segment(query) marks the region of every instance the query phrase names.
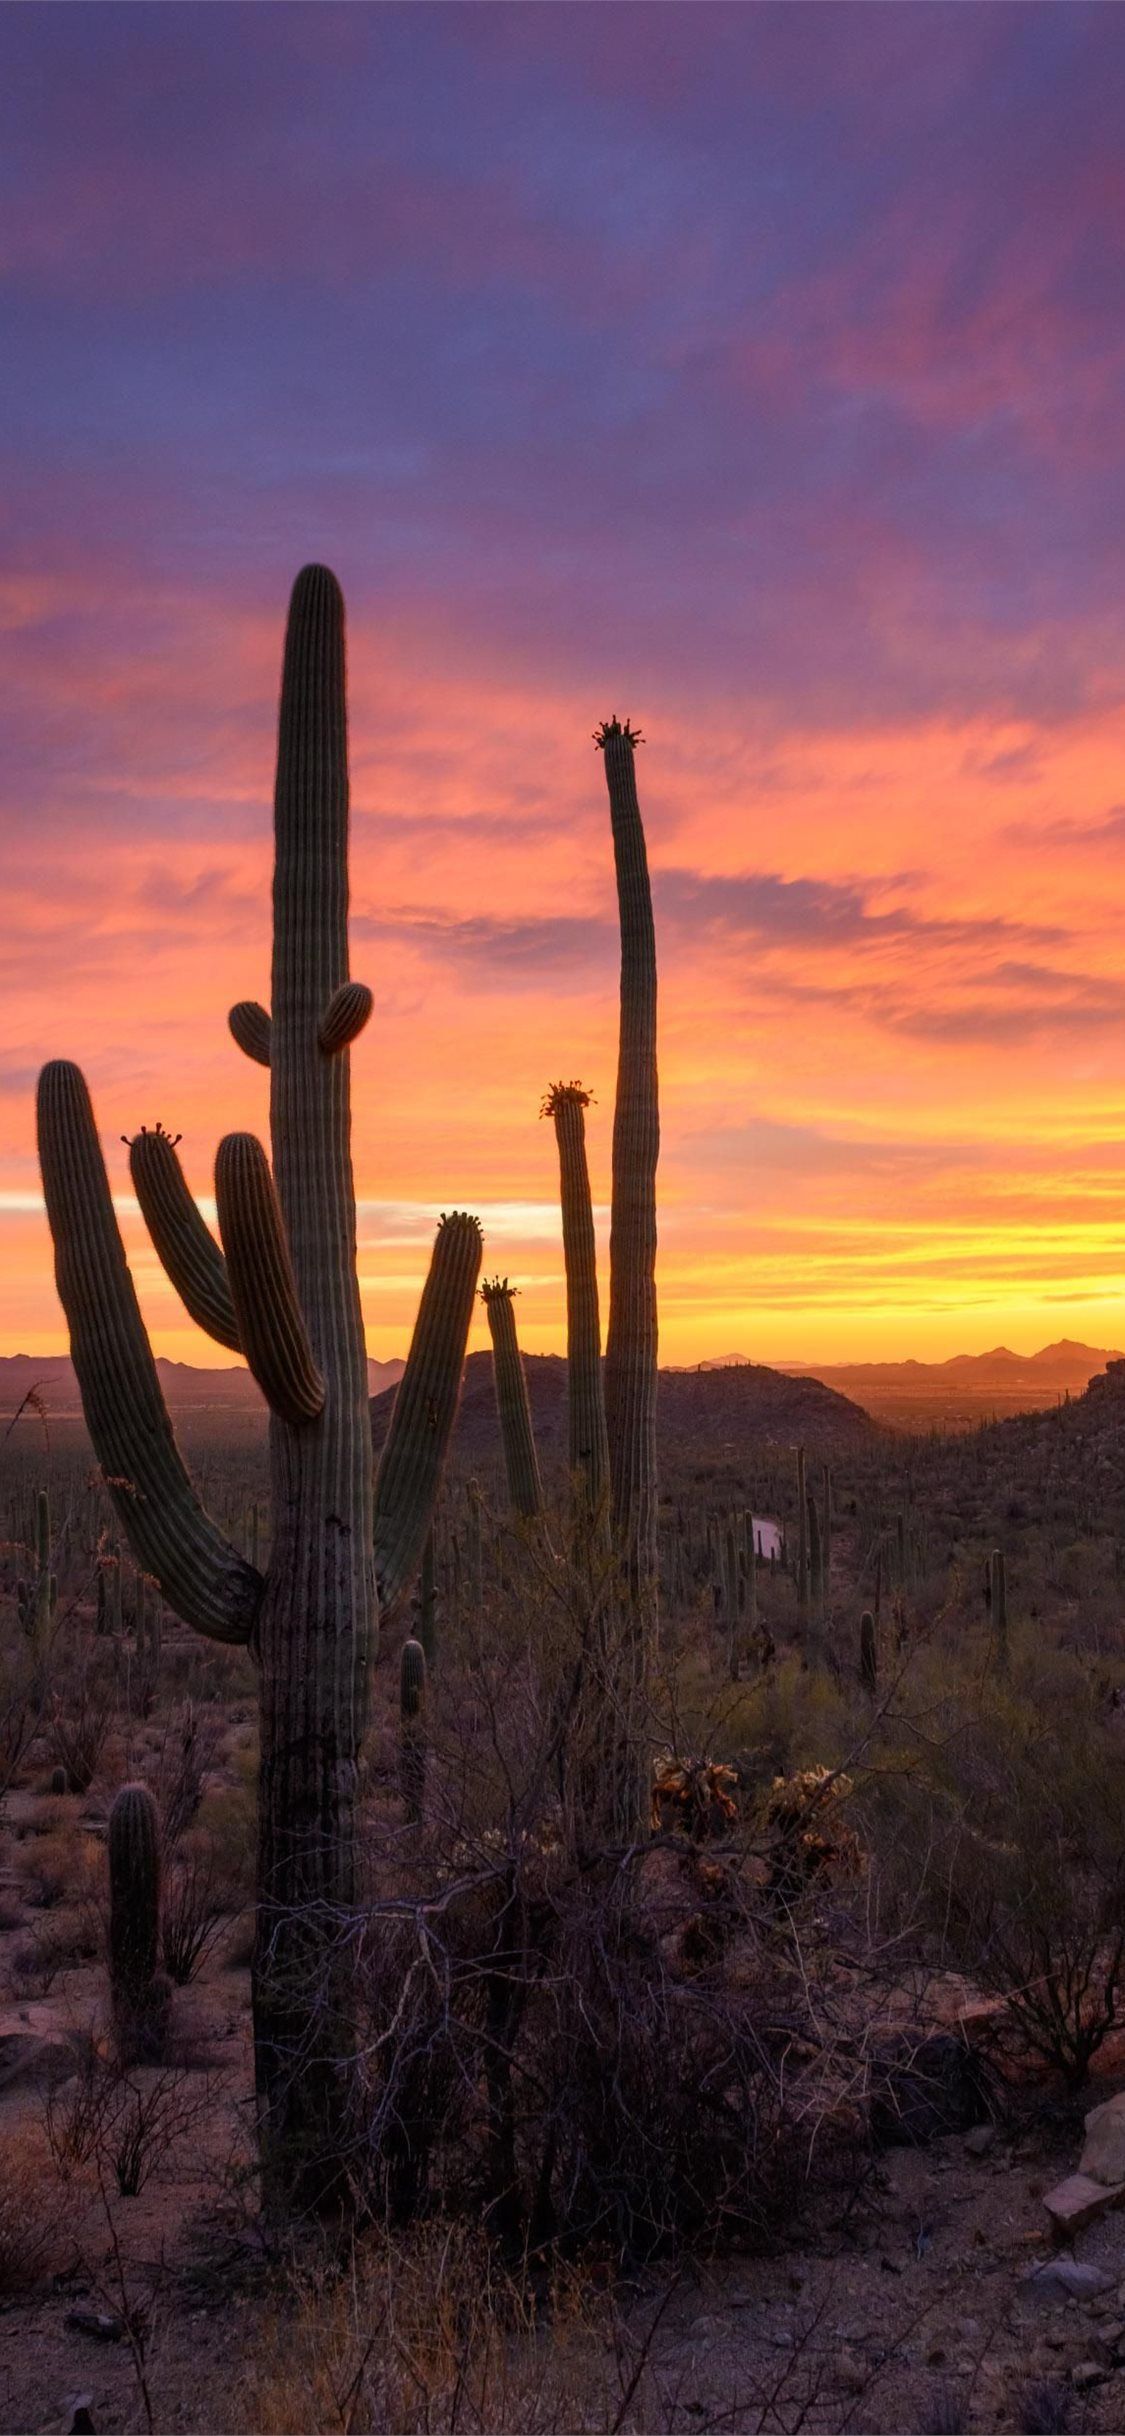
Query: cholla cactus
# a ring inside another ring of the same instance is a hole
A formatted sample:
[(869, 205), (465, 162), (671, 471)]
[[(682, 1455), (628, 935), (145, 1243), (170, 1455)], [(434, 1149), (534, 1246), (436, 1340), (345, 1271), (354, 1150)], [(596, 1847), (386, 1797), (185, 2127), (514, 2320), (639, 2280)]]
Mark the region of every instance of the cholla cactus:
[(529, 1520), (542, 1512), (543, 1495), (528, 1398), (527, 1384), (517, 1337), (513, 1302), (517, 1289), (505, 1278), (498, 1277), (484, 1281), (479, 1292), (486, 1308), (492, 1343), (495, 1389), (510, 1501), (515, 1512)]
[(147, 1785), (135, 1783), (120, 1787), (110, 1811), (108, 1838), (110, 1902), (109, 1921), (109, 1957), (113, 2020), (119, 2056), (124, 2063), (159, 2061), (167, 2026), (169, 1989), (158, 1969), (160, 1922), (161, 1864), (159, 1820), (155, 1802)]
[(236, 1042), (269, 1072), (272, 1167), (256, 1138), (239, 1132), (221, 1142), (215, 1170), (221, 1251), (188, 1190), (173, 1138), (158, 1128), (133, 1138), (130, 1169), (158, 1251), (193, 1316), (221, 1343), (243, 1353), (271, 1408), (272, 1530), (265, 1574), (249, 1563), (204, 1512), (177, 1451), (121, 1242), (87, 1088), (75, 1065), (48, 1064), (39, 1085), (40, 1154), (60, 1292), (88, 1425), (103, 1473), (137, 1561), (181, 1617), (212, 1639), (250, 1646), (261, 1665), (258, 1921), (254, 1979), (256, 2070), (268, 2190), (274, 2199), (317, 2205), (335, 2189), (347, 2096), (350, 1996), (340, 1963), (340, 1923), (356, 1900), (355, 1805), (378, 1596), (391, 1608), (408, 1593), (427, 1533), (457, 1399), (481, 1253), (478, 1222), (458, 1212), (443, 1221), (375, 1491), (366, 1362), (357, 1273), (348, 1050), (370, 1011), (371, 993), (348, 977), (348, 792), (343, 603), (334, 576), (314, 565), (297, 577), (286, 635), (277, 760), (272, 1008), (241, 1001), (229, 1019)]

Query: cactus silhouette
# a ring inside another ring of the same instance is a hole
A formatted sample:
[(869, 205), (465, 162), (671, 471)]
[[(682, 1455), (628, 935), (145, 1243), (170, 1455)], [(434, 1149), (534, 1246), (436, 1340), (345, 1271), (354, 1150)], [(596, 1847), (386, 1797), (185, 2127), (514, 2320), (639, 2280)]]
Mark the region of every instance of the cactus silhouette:
[(603, 723), (594, 739), (603, 755), (611, 811), (621, 944), (619, 1047), (613, 1131), (609, 1309), (604, 1380), (613, 1516), (632, 1597), (649, 1624), (654, 1610), (657, 1569), (657, 1304), (655, 1274), (657, 1239), (655, 1178), (659, 1151), (657, 1048), (657, 980), (654, 923), (644, 835), (636, 792), (635, 747), (643, 738), (615, 717)]
[(487, 1313), (492, 1344), (495, 1390), (510, 1501), (516, 1514), (531, 1519), (542, 1512), (543, 1494), (531, 1420), (526, 1378), (517, 1338), (513, 1300), (516, 1290), (505, 1277), (483, 1282), (480, 1291)]
[(36, 1513), (35, 1573), (33, 1579), (20, 1581), (17, 1586), (17, 1604), (21, 1625), (31, 1644), (36, 1666), (41, 1667), (46, 1656), (53, 1630), (57, 1593), (56, 1580), (51, 1568), (51, 1522), (49, 1492), (44, 1488), (36, 1493)]
[(74, 1363), (96, 1455), (137, 1561), (184, 1620), (215, 1640), (250, 1645), (262, 1673), (257, 1935), (253, 1980), (256, 2070), (267, 2199), (316, 2206), (337, 2196), (351, 2026), (341, 1921), (356, 1900), (355, 1817), (359, 1752), (379, 1601), (392, 1610), (408, 1593), (426, 1539), (454, 1417), (481, 1255), (479, 1224), (460, 1212), (442, 1220), (376, 1485), (372, 1464), (366, 1359), (357, 1279), (348, 1048), (370, 1011), (370, 994), (348, 976), (348, 791), (343, 600), (334, 576), (312, 565), (295, 582), (286, 633), (277, 758), (271, 1009), (242, 1001), (230, 1014), (233, 1039), (269, 1073), (272, 1167), (253, 1135), (226, 1136), (215, 1163), (221, 1251), (192, 1201), (172, 1137), (157, 1129), (133, 1138), (130, 1169), (158, 1251), (193, 1316), (221, 1342), (242, 1352), (270, 1404), (271, 1539), (265, 1574), (246, 1561), (205, 1513), (176, 1447), (122, 1246), (86, 1083), (75, 1065), (50, 1063), (39, 1082), (39, 1155)]
[(608, 1490), (609, 1458), (604, 1395), (596, 1243), (585, 1135), (585, 1110), (592, 1096), (578, 1081), (552, 1084), (545, 1098), (542, 1113), (553, 1119), (560, 1164), (560, 1185), (567, 1310), (568, 1411), (568, 1464), (573, 1481), (581, 1488), (589, 1512), (598, 1513)]
[(424, 1805), (427, 1747), (425, 1721), (427, 1670), (425, 1652), (419, 1640), (410, 1638), (403, 1643), (400, 1658), (400, 1719), (399, 1782), (407, 1819), (414, 1825), (421, 1821)]
[(169, 1989), (158, 1969), (160, 1922), (161, 1868), (159, 1819), (154, 1798), (146, 1785), (134, 1783), (121, 1786), (111, 1807), (108, 1829), (109, 1888), (109, 1963), (114, 2030), (120, 2059), (126, 2063), (158, 2061), (167, 2025)]

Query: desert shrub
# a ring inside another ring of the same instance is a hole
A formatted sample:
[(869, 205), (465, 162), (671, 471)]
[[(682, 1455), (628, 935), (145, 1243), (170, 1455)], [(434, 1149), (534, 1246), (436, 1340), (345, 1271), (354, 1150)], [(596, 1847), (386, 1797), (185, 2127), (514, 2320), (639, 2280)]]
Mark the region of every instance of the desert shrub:
[(1076, 2397), (1073, 2390), (1060, 2379), (1039, 2378), (1026, 2384), (1014, 2397), (1011, 2407), (1011, 2423), (1021, 2436), (1066, 2436), (1071, 2426)]
[(114, 1711), (116, 1692), (112, 1664), (100, 1658), (86, 1660), (75, 1670), (64, 1693), (56, 1693), (49, 1712), (48, 1733), (54, 1759), (65, 1771), (68, 1786), (72, 1794), (85, 1795), (93, 1782), (104, 1752)]
[(1071, 1699), (1033, 1705), (1026, 1699), (986, 1709), (961, 1745), (931, 1872), (931, 1905), (942, 1924), (946, 1951), (983, 1987), (1003, 1997), (1012, 2020), (1027, 2043), (1074, 2088), (1082, 2086), (1094, 2054), (1125, 2014), (1125, 1786), (1119, 1758), (1107, 1741), (1090, 1700), (1072, 1693)]
[(15, 1659), (0, 1657), (0, 1810), (8, 1792), (15, 1781), (26, 1753), (34, 1737), (38, 1721), (33, 1682), (25, 1650), (20, 1650)]
[(641, 2371), (623, 2348), (607, 2363), (612, 2321), (609, 2303), (580, 2277), (556, 2275), (548, 2294), (502, 2267), (492, 2244), (460, 2225), (435, 2220), (399, 2236), (383, 2234), (357, 2243), (345, 2264), (306, 2268), (289, 2278), (260, 2328), (238, 2396), (240, 2423), (260, 2436), (290, 2436), (290, 2431), (393, 2430), (396, 2436), (434, 2436), (456, 2429), (468, 2436), (578, 2436), (578, 2431), (608, 2432), (625, 2424), (625, 2387), (632, 2379), (641, 2390)]
[(51, 2171), (50, 2158), (40, 2129), (30, 2127), (5, 2137), (3, 2174), (0, 2178), (0, 2299), (14, 2298), (35, 2288), (48, 2272), (57, 2248), (61, 2215), (57, 2183)]
[(85, 1842), (77, 1828), (71, 1824), (52, 1829), (46, 1834), (27, 1837), (19, 1846), (17, 1864), (28, 1904), (47, 1911), (78, 1891), (85, 1878)]
[(214, 1856), (216, 1870), (223, 1884), (230, 1889), (232, 1898), (250, 1895), (253, 1890), (257, 1832), (257, 1754), (255, 1749), (236, 1753), (232, 1764), (236, 1782), (212, 1787), (205, 1792), (198, 1817), (199, 1829), (206, 1837)]
[(95, 1957), (101, 1948), (96, 1916), (90, 1907), (75, 1912), (56, 1914), (13, 1946), (9, 1959), (13, 1985), (20, 1994), (48, 1995), (61, 1974)]
[(91, 2043), (79, 2057), (76, 2074), (46, 2096), (44, 2114), (45, 2137), (58, 2175), (64, 2180), (90, 2166), (121, 2197), (136, 2197), (150, 2179), (164, 2174), (213, 2113), (216, 2101), (216, 2080), (191, 2077), (180, 2067), (140, 2073), (121, 2068)]
[(435, 2206), (481, 2217), (512, 2253), (555, 2243), (610, 2246), (619, 2256), (647, 2257), (685, 2247), (767, 2243), (797, 2200), (801, 2178), (784, 2106), (782, 2057), (793, 2036), (792, 1988), (783, 2002), (763, 1941), (761, 1889), (738, 1855), (715, 1858), (691, 1843), (598, 1866), (573, 1861), (545, 1828), (537, 1834), (464, 1846), (433, 1862), (433, 1877), (370, 1904), (359, 1937), (364, 2052), (374, 2063), (356, 2129), (354, 2167), (363, 2182), (373, 2175), (393, 2218), (401, 2221)]
[(189, 1848), (181, 1849), (165, 1880), (161, 1912), (161, 1948), (164, 1968), (176, 1986), (185, 1986), (194, 1977), (217, 1938), (231, 1908), (230, 1890), (224, 1885), (212, 1846), (202, 1837)]
[(199, 1711), (190, 1699), (184, 1703), (180, 1716), (167, 1727), (160, 1747), (153, 1782), (153, 1789), (162, 1821), (162, 1839), (165, 1852), (169, 1854), (196, 1819), (202, 1802), (206, 1775), (214, 1763), (223, 1732), (219, 1719)]

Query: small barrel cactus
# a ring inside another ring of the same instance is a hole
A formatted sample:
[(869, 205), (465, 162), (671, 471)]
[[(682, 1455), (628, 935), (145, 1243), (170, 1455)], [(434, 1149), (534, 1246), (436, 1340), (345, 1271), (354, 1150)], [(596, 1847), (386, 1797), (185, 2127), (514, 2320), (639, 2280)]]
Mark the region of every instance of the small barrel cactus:
[(110, 1892), (109, 1955), (112, 2007), (118, 2054), (124, 2063), (159, 2061), (166, 2034), (169, 2003), (169, 1986), (158, 1968), (161, 1879), (160, 1832), (157, 1807), (149, 1788), (140, 1782), (121, 1786), (110, 1811), (108, 1839)]

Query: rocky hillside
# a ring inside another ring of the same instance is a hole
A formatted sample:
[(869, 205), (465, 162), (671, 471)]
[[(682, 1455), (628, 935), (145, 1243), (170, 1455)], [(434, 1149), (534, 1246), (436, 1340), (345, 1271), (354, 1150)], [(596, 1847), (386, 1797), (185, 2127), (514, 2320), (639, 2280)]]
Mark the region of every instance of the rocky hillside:
[[(660, 1466), (668, 1475), (693, 1466), (737, 1467), (741, 1456), (802, 1444), (819, 1456), (836, 1455), (879, 1437), (877, 1426), (862, 1409), (817, 1380), (794, 1378), (757, 1364), (717, 1369), (661, 1372), (658, 1408)], [(466, 1464), (482, 1466), (499, 1460), (500, 1451), (490, 1351), (472, 1354), (467, 1361), (454, 1452)], [(540, 1462), (550, 1469), (566, 1464), (566, 1364), (561, 1356), (524, 1356)], [(372, 1399), (372, 1422), (376, 1448), (382, 1446), (395, 1396), (392, 1389)]]

